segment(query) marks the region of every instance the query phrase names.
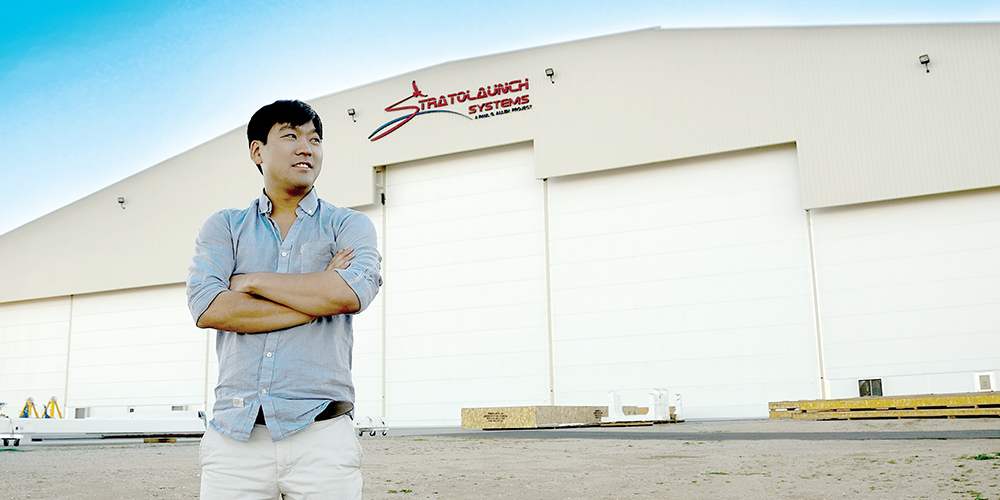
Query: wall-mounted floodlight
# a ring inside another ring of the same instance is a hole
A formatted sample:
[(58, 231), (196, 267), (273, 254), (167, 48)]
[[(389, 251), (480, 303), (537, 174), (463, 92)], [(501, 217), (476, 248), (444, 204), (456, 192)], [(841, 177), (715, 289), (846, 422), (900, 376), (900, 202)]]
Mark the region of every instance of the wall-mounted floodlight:
[(352, 118), (352, 121), (356, 122), (355, 115), (355, 109), (353, 108), (349, 108), (347, 111), (348, 115)]
[(547, 68), (545, 71), (545, 75), (549, 77), (552, 83), (554, 84), (554, 70), (551, 68)]
[(123, 197), (118, 197), (118, 199), (117, 200), (120, 205), (122, 209), (125, 209), (125, 198)]
[(924, 55), (919, 56), (919, 60), (922, 65), (926, 68), (926, 72), (929, 73), (929, 67), (930, 59), (928, 54), (924, 54)]

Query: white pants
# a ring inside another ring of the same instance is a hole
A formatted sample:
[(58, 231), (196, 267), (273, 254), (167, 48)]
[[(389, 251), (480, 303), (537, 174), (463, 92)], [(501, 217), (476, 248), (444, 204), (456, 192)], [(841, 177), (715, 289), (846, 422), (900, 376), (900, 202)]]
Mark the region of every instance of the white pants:
[(241, 442), (224, 436), (209, 426), (201, 442), (200, 453), (202, 470), (200, 499), (205, 500), (277, 500), (362, 499), (362, 477), (360, 469), (362, 452), (351, 417), (344, 416), (313, 423), (295, 434), (277, 442), (273, 442), (265, 426), (255, 425), (248, 442)]

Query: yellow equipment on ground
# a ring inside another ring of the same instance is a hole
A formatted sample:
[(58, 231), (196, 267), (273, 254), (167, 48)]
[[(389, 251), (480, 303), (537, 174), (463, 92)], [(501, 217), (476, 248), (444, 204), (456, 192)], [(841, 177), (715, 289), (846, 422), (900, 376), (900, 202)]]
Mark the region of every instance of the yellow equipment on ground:
[(45, 419), (56, 418), (64, 418), (62, 413), (57, 403), (57, 399), (53, 396), (47, 404), (43, 408), (43, 415), (40, 417), (34, 402), (33, 398), (29, 397), (24, 406), (20, 415), (20, 418), (45, 418)]
[(37, 410), (34, 404), (33, 398), (29, 397), (26, 402), (21, 413), (20, 418), (30, 418), (33, 412), (35, 418), (39, 418)]
[[(57, 404), (56, 397), (53, 396), (45, 407), (43, 413), (43, 418), (55, 418), (56, 414), (62, 420), (63, 416)], [(37, 418), (37, 412), (36, 415)]]

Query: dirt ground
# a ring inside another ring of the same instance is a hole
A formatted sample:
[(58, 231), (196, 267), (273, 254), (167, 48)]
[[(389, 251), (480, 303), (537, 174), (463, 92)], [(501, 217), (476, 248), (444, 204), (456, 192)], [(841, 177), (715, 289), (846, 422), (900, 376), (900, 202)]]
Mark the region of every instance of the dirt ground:
[[(1000, 499), (1000, 427), (999, 419), (966, 420), (908, 420), (829, 422), (754, 421), (688, 423), (609, 431), (605, 439), (598, 431), (547, 433), (493, 431), (487, 433), (390, 431), (389, 436), (363, 436), (365, 500), (520, 498), (525, 499), (649, 499), (658, 498), (711, 499)], [(142, 444), (30, 445), (0, 450), (0, 499), (197, 499), (199, 475), (197, 442), (169, 444)], [(942, 437), (942, 432), (972, 431), (968, 437)], [(899, 432), (925, 434), (901, 439)]]

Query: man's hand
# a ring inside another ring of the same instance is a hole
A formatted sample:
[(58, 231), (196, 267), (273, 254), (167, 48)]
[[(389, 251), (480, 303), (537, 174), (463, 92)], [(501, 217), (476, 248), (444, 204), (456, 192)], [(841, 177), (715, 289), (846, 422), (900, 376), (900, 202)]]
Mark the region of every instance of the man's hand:
[(230, 281), (230, 291), (242, 293), (249, 293), (250, 288), (249, 281), (252, 275), (250, 274), (240, 274), (231, 276)]
[(326, 267), (325, 271), (336, 269), (347, 269), (354, 257), (353, 248), (349, 247), (337, 251)]

